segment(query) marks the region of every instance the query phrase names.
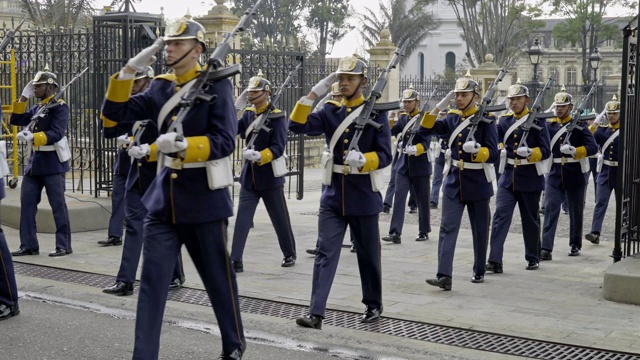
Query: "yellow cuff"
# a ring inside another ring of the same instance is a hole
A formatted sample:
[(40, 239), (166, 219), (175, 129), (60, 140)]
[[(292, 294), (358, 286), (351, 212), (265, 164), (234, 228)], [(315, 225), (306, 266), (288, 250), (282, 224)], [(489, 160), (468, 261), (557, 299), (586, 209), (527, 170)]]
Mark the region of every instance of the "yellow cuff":
[(38, 132), (33, 134), (34, 137), (33, 142), (34, 146), (41, 146), (46, 145), (48, 140), (46, 134), (43, 132)]
[(306, 124), (308, 115), (310, 114), (312, 110), (311, 106), (304, 105), (299, 102), (297, 102), (294, 108), (291, 113), (290, 118), (292, 121), (301, 124)]
[(588, 125), (590, 126), (588, 127), (592, 134), (595, 133), (596, 129), (597, 131), (598, 126), (594, 124), (590, 124), (592, 125)]
[(157, 146), (154, 142), (153, 144), (150, 144), (150, 150), (149, 154), (146, 158), (147, 162), (157, 162), (157, 153), (158, 151)]
[(430, 113), (425, 113), (425, 114), (421, 120), (421, 126), (427, 129), (432, 129), (435, 124), (437, 117), (436, 115), (428, 114)]
[(107, 118), (105, 116), (101, 114), (100, 119), (101, 117), (102, 123), (104, 128), (112, 128), (117, 126), (118, 124), (118, 123)]
[(422, 155), (425, 151), (424, 146), (420, 143), (416, 145), (417, 151), (416, 156), (418, 156)]
[(394, 128), (393, 127), (395, 123), (395, 119), (391, 119), (389, 120), (390, 128)]
[(362, 168), (359, 172), (367, 172), (369, 171), (378, 169), (379, 165), (379, 158), (376, 152), (369, 152), (364, 154), (366, 161)]
[(536, 147), (532, 149), (532, 154), (529, 156), (528, 161), (529, 162), (536, 162), (542, 160), (542, 153), (539, 147)]
[(134, 80), (133, 78), (128, 80), (117, 80), (117, 74), (114, 74), (110, 79), (107, 91), (104, 97), (109, 101), (121, 103), (126, 102), (129, 100), (133, 86)]
[(258, 163), (259, 166), (261, 166), (270, 162), (273, 160), (273, 154), (269, 148), (265, 148), (264, 150), (260, 151), (261, 157), (260, 161)]
[(501, 142), (502, 143), (498, 143), (498, 148), (499, 150), (503, 150), (504, 148), (504, 144)]
[(26, 112), (27, 104), (29, 103), (25, 102), (14, 101), (12, 105), (12, 113), (15, 114), (20, 115), (25, 113)]
[(576, 154), (574, 157), (575, 159), (579, 159), (584, 158), (587, 156), (587, 152), (586, 147), (582, 146), (576, 148)]
[(210, 142), (208, 136), (195, 136), (193, 137), (188, 137), (188, 145), (184, 152), (184, 157), (183, 162), (187, 163), (198, 162), (203, 162), (208, 160), (210, 153)]
[(478, 152), (478, 153), (474, 155), (474, 154), (471, 155), (472, 159), (472, 162), (481, 163), (482, 163), (486, 162), (489, 158), (489, 151), (487, 147), (481, 147)]

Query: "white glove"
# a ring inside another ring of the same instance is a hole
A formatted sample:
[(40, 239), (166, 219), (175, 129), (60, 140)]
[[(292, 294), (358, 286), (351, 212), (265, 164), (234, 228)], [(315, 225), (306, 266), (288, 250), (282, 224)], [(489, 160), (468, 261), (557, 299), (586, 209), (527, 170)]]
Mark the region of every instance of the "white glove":
[(261, 156), (260, 152), (250, 149), (245, 148), (243, 151), (243, 155), (246, 160), (251, 161), (260, 162), (261, 160)]
[(468, 141), (463, 144), (463, 151), (467, 152), (468, 153), (477, 154), (479, 151), (481, 147), (482, 146), (478, 143), (474, 141)]
[(32, 141), (34, 137), (32, 133), (31, 132), (27, 130), (23, 130), (17, 134), (17, 140), (21, 141), (30, 142)]
[(138, 146), (133, 146), (129, 148), (128, 153), (128, 155), (134, 158), (139, 159), (144, 157), (150, 154), (150, 146), (147, 144), (142, 144)]
[(174, 132), (163, 134), (157, 138), (156, 142), (158, 149), (162, 152), (166, 154), (176, 153), (182, 151), (186, 149), (188, 145), (187, 139), (183, 137), (182, 141), (177, 141), (176, 138), (178, 134)]
[(606, 116), (606, 107), (596, 118), (593, 124), (597, 126), (601, 124)]
[(560, 149), (561, 153), (573, 156), (573, 158), (576, 154), (576, 148), (573, 146), (566, 144), (565, 144), (560, 147)]
[(345, 162), (349, 165), (358, 168), (362, 167), (365, 164), (366, 160), (364, 156), (361, 152), (355, 150), (351, 150), (347, 155), (345, 159)]
[(522, 147), (518, 147), (516, 151), (517, 155), (527, 158), (532, 155), (532, 149), (527, 147), (521, 146)]
[(337, 81), (337, 73), (333, 72), (323, 79), (310, 90), (319, 96), (323, 95), (328, 92), (331, 87), (332, 84)]
[(116, 139), (118, 144), (121, 145), (129, 145), (131, 142), (129, 137), (128, 134), (125, 134), (120, 136)]
[(414, 155), (414, 157), (417, 153), (417, 146), (413, 145), (409, 145), (404, 149), (404, 153), (408, 155)]
[(244, 89), (237, 99), (234, 104), (235, 108), (239, 111), (244, 109), (247, 103), (248, 99), (248, 93), (247, 89)]
[(154, 63), (157, 59), (155, 55), (158, 51), (162, 49), (164, 45), (164, 40), (159, 37), (152, 45), (142, 50), (136, 55), (128, 61), (127, 65), (133, 69), (137, 72), (143, 71), (146, 67)]
[(440, 110), (442, 110), (448, 108), (450, 101), (455, 97), (455, 93), (454, 90), (451, 90), (440, 102), (436, 104), (436, 108)]
[(29, 99), (32, 97), (33, 97), (35, 89), (33, 82), (33, 80), (30, 80), (24, 88), (21, 95), (28, 99)]

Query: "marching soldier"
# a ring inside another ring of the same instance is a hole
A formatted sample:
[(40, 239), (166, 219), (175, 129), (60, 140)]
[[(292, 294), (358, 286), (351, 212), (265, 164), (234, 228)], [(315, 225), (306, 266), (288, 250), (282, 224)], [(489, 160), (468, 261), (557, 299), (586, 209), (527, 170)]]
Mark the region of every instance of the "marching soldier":
[[(120, 296), (132, 295), (143, 244), (143, 223), (147, 213), (141, 199), (156, 175), (157, 162), (150, 159), (150, 144), (154, 142), (158, 136), (157, 129), (152, 126), (147, 127), (138, 122), (135, 126), (129, 122), (116, 123), (103, 117), (104, 138), (117, 137), (119, 143), (126, 147), (123, 151), (127, 154), (122, 156), (120, 162), (132, 165), (128, 167), (128, 174), (123, 185), (126, 194), (123, 206), (126, 220), (126, 237), (122, 251), (120, 266), (114, 284), (101, 290), (105, 293)], [(136, 73), (131, 94), (132, 96), (145, 91), (149, 86), (154, 76), (154, 70), (148, 66), (142, 71)], [(173, 272), (172, 279), (169, 285), (169, 289), (179, 289), (185, 281), (182, 260), (179, 252)], [(133, 131), (134, 126), (136, 129), (136, 136), (139, 130), (139, 141), (131, 145), (130, 135)]]
[[(433, 177), (430, 198), (430, 209), (436, 209), (438, 208), (440, 192), (443, 180), (443, 174), (445, 159), (444, 155), (448, 147), (447, 144), (448, 138), (445, 136), (433, 136), (434, 141), (431, 142), (431, 147), (434, 154)], [(438, 119), (441, 119), (447, 116), (448, 111), (442, 110), (438, 114)]]
[(568, 206), (570, 226), (569, 256), (579, 256), (581, 251), (584, 202), (584, 194), (587, 183), (584, 166), (580, 162), (584, 162), (588, 165), (588, 156), (595, 154), (597, 150), (597, 146), (591, 133), (586, 126), (581, 130), (576, 129), (572, 131), (569, 140), (569, 144), (563, 144), (566, 137), (566, 127), (572, 120), (573, 96), (565, 92), (559, 92), (554, 96), (555, 113), (556, 117), (548, 120), (548, 129), (551, 140), (550, 145), (553, 158), (553, 164), (547, 177), (545, 191), (545, 206), (543, 233), (540, 260), (552, 260), (552, 254), (557, 223), (561, 204), (566, 195)]
[[(250, 78), (247, 90), (248, 100), (254, 105), (245, 110), (243, 115), (238, 124), (238, 134), (248, 142), (255, 136), (253, 149), (249, 148), (244, 149), (243, 154), (245, 160), (240, 179), (241, 184), (237, 214), (234, 230), (232, 249), (230, 257), (232, 266), (235, 272), (243, 272), (243, 254), (248, 235), (258, 203), (262, 198), (276, 233), (280, 247), (284, 257), (281, 263), (281, 267), (290, 267), (295, 265), (296, 257), (295, 242), (283, 188), (285, 181), (284, 175), (277, 176), (274, 172), (273, 161), (285, 155), (288, 132), (288, 124), (284, 112), (274, 108), (264, 124), (272, 130), (264, 132), (261, 128), (257, 134), (253, 130), (264, 113), (265, 117), (270, 106), (271, 85), (269, 81), (259, 76)], [(245, 102), (242, 97), (238, 98), (241, 103)]]
[(617, 179), (618, 151), (620, 120), (620, 104), (614, 96), (613, 100), (608, 102), (605, 107), (607, 117), (608, 121), (608, 125), (593, 124), (589, 129), (594, 133), (594, 137), (601, 150), (601, 158), (598, 159), (597, 169), (593, 170), (598, 172), (597, 182), (596, 201), (592, 223), (591, 232), (584, 237), (594, 244), (599, 244), (602, 225), (612, 191), (616, 191)]
[[(55, 147), (64, 144), (68, 152), (65, 135), (69, 120), (69, 106), (59, 98), (56, 105), (50, 104), (59, 88), (55, 74), (46, 70), (37, 73), (33, 79), (25, 87), (19, 100), (13, 103), (13, 112), (10, 119), (10, 124), (18, 126), (30, 126), (18, 133), (17, 140), (26, 142), (28, 147), (32, 147), (32, 151), (25, 168), (21, 191), (20, 249), (12, 252), (12, 256), (39, 255), (39, 246), (36, 233), (36, 218), (37, 206), (41, 200), (42, 189), (45, 188), (52, 211), (56, 228), (55, 237), (56, 241), (55, 250), (48, 255), (54, 257), (64, 256), (72, 253), (71, 240), (71, 234), (68, 211), (64, 196), (65, 186), (65, 173), (70, 170), (68, 159), (61, 159)], [(26, 111), (27, 101), (33, 96), (40, 100), (39, 104)], [(32, 123), (32, 118), (41, 108), (48, 106), (48, 112)]]
[(208, 96), (216, 97), (215, 103), (201, 101), (194, 104), (181, 123), (183, 134), (167, 131), (178, 112), (175, 101), (183, 95), (179, 91), (202, 72), (198, 60), (205, 49), (203, 25), (183, 18), (173, 26), (167, 28), (164, 45), (166, 66), (172, 69), (172, 73), (156, 77), (147, 91), (130, 97), (134, 74), (153, 62), (163, 43), (161, 39), (132, 58), (122, 70), (111, 78), (102, 109), (102, 116), (112, 121), (131, 122), (149, 117), (161, 134), (147, 152), (150, 159), (160, 155), (163, 166), (151, 183), (141, 200), (148, 213), (144, 223), (144, 255), (135, 331), (134, 359), (158, 359), (163, 314), (168, 292), (168, 285), (181, 245), (185, 245), (202, 279), (217, 318), (222, 340), (222, 353), (218, 359), (241, 359), (245, 346), (236, 281), (225, 246), (227, 222), (233, 211), (231, 195), (227, 188), (215, 186), (221, 178), (208, 179), (205, 161), (218, 160), (224, 161), (234, 150), (237, 125), (233, 99), (233, 87), (228, 79), (213, 80), (204, 90)]
[[(425, 114), (421, 124), (424, 129), (419, 130), (425, 135), (434, 134), (449, 136), (449, 148), (447, 156), (451, 166), (450, 172), (445, 176), (443, 192), (441, 220), (438, 249), (438, 270), (435, 278), (425, 280), (430, 285), (451, 291), (454, 254), (464, 208), (467, 207), (471, 223), (474, 252), (474, 262), (471, 283), (484, 283), (485, 266), (490, 217), (489, 201), (494, 192), (492, 185), (494, 170), (489, 164), (493, 164), (498, 156), (497, 143), (497, 133), (494, 119), (490, 117), (491, 123), (480, 122), (474, 135), (476, 141), (466, 140), (471, 129), (470, 122), (474, 116), (479, 116), (477, 102), (479, 98), (478, 83), (470, 78), (461, 78), (456, 81), (454, 91), (457, 110), (451, 110), (445, 119), (437, 121), (435, 115)], [(440, 110), (446, 107), (442, 105), (449, 96), (435, 107)]]
[[(367, 323), (378, 321), (383, 310), (381, 281), (380, 246), (378, 220), (382, 207), (382, 199), (375, 176), (371, 171), (385, 167), (391, 163), (390, 132), (386, 111), (379, 113), (373, 120), (382, 125), (380, 131), (371, 126), (365, 126), (358, 142), (359, 151), (355, 150), (347, 151), (357, 130), (353, 121), (361, 110), (365, 101), (361, 91), (367, 86), (366, 63), (352, 55), (341, 59), (337, 70), (312, 88), (311, 92), (297, 103), (290, 117), (290, 130), (296, 133), (324, 133), (331, 153), (324, 165), (331, 182), (323, 187), (320, 206), (318, 228), (318, 252), (315, 257), (310, 308), (308, 315), (297, 319), (295, 323), (304, 327), (320, 329), (325, 316), (326, 304), (337, 267), (347, 224), (352, 231), (359, 265), (363, 297), (362, 302), (367, 306), (360, 322)], [(343, 99), (341, 103), (329, 101), (317, 112), (311, 113), (313, 101), (321, 94), (325, 94), (337, 77)]]
[(526, 270), (537, 270), (539, 266), (540, 236), (540, 223), (538, 211), (541, 193), (544, 189), (544, 172), (537, 169), (543, 164), (535, 165), (550, 156), (549, 137), (545, 119), (534, 119), (533, 124), (539, 126), (541, 130), (531, 127), (527, 136), (525, 145), (521, 142), (524, 134), (523, 125), (531, 120), (529, 110), (530, 99), (528, 87), (517, 84), (510, 87), (507, 96), (511, 112), (505, 114), (500, 117), (498, 123), (498, 139), (502, 142), (506, 156), (506, 162), (503, 173), (498, 182), (498, 188), (496, 198), (496, 208), (493, 217), (490, 242), (491, 248), (486, 268), (488, 272), (503, 273), (503, 250), (508, 231), (512, 221), (514, 208), (517, 202), (520, 211), (525, 248), (525, 259), (527, 263)]
[(430, 230), (429, 189), (429, 177), (431, 173), (431, 167), (426, 152), (429, 148), (431, 137), (424, 137), (414, 132), (416, 122), (420, 113), (420, 98), (418, 92), (411, 88), (404, 90), (402, 99), (404, 110), (391, 130), (391, 134), (397, 136), (399, 142), (403, 144), (398, 148), (395, 181), (395, 203), (390, 225), (389, 235), (381, 239), (396, 244), (400, 244), (404, 220), (404, 211), (406, 204), (406, 199), (411, 187), (415, 188), (419, 218), (419, 233), (415, 241), (427, 241)]

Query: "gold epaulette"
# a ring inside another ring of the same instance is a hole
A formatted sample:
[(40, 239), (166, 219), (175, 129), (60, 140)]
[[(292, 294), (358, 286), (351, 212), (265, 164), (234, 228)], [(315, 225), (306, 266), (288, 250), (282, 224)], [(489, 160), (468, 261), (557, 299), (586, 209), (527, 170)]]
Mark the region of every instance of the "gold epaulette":
[(62, 105), (63, 104), (65, 104), (65, 101), (61, 99), (59, 99), (56, 101)]
[(456, 109), (452, 109), (448, 111), (448, 114), (451, 114), (462, 115), (462, 111)]
[(558, 123), (560, 122), (559, 119), (560, 118), (554, 117), (550, 118), (548, 118), (547, 121), (548, 123), (552, 123), (556, 122)]
[(403, 111), (398, 114), (399, 116), (404, 115), (408, 115), (410, 114), (405, 111)]
[(244, 111), (247, 111), (256, 112), (256, 111), (255, 107), (251, 106), (247, 107), (246, 107)]
[(324, 103), (327, 104), (331, 104), (337, 107), (342, 107), (342, 103), (334, 100), (328, 100)]
[(158, 75), (153, 79), (160, 79), (168, 81), (175, 81), (176, 77), (175, 74), (171, 73), (166, 73), (168, 74), (162, 74)]
[(273, 108), (272, 113), (280, 113), (283, 112), (279, 109), (274, 109)]
[(504, 113), (500, 115), (500, 118), (504, 117), (513, 116), (514, 116), (514, 113), (512, 112), (506, 112), (508, 113)]

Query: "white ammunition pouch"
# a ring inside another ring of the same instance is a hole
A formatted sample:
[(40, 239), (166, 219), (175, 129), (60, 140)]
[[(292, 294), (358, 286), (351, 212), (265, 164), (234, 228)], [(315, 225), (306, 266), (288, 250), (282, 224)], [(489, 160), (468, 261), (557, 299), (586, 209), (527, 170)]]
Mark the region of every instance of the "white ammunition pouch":
[(10, 174), (10, 171), (8, 166), (7, 159), (6, 141), (0, 141), (0, 177), (4, 177)]
[(285, 153), (282, 156), (276, 159), (271, 161), (272, 169), (273, 169), (274, 177), (280, 177), (285, 176), (288, 172), (287, 161), (288, 163), (288, 157)]
[(324, 170), (322, 181), (322, 184), (327, 186), (331, 185), (331, 182), (333, 170), (333, 154), (329, 151), (327, 146), (325, 144), (325, 148), (321, 156), (321, 165), (323, 166)]
[(590, 162), (588, 157), (583, 158), (579, 159), (579, 161), (581, 168), (582, 173), (585, 173), (589, 172), (590, 168)]
[(71, 153), (66, 136), (63, 136), (62, 139), (57, 142), (53, 145), (58, 157), (60, 161), (60, 162), (64, 162), (68, 161), (71, 157)]
[(452, 161), (451, 150), (449, 149), (448, 148), (445, 152), (445, 157), (443, 171), (443, 177), (447, 178), (446, 177), (450, 171), (452, 165)]
[(430, 142), (430, 145), (426, 152), (427, 153), (428, 161), (432, 163), (434, 162), (436, 158), (438, 153), (435, 150), (435, 144), (438, 144), (434, 142)]
[(598, 153), (597, 156), (597, 161), (596, 172), (599, 173), (603, 170), (602, 169), (604, 162), (604, 158), (602, 154)]
[(488, 163), (484, 162), (486, 163), (482, 163), (483, 168), (487, 182), (491, 183), (496, 180), (496, 174), (495, 167), (493, 163)]
[(504, 172), (507, 160), (507, 154), (506, 149), (502, 149), (500, 152), (500, 157), (499, 168), (498, 170), (500, 174), (503, 174)]
[(208, 184), (210, 189), (213, 190), (224, 188), (233, 185), (234, 180), (233, 171), (232, 160), (231, 156), (223, 158), (204, 162), (206, 170)]
[(384, 180), (382, 172), (382, 169), (377, 169), (369, 172), (369, 173), (371, 180), (372, 191), (376, 192), (380, 192), (383, 189), (384, 185)]
[(550, 158), (551, 160), (552, 158), (550, 157), (542, 160), (534, 163), (536, 168), (537, 174), (540, 176), (546, 175), (550, 170), (550, 168), (549, 164), (551, 164)]

